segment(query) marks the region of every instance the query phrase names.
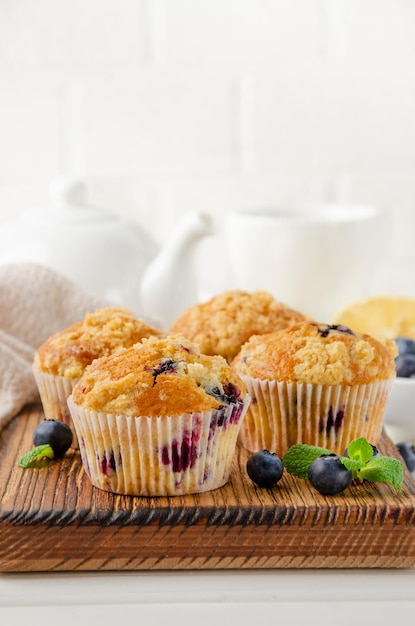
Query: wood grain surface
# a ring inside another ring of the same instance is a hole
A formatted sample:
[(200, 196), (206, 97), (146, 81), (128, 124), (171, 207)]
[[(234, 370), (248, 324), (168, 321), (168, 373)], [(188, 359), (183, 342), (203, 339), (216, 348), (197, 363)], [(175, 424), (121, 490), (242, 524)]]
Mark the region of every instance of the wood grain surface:
[[(221, 489), (191, 496), (158, 498), (119, 496), (93, 488), (84, 472), (78, 451), (72, 451), (48, 468), (24, 471), (16, 464), (21, 455), (32, 448), (32, 432), (44, 417), (40, 405), (34, 405), (26, 408), (0, 435), (0, 571), (43, 571), (256, 568), (401, 568), (415, 566), (415, 481), (407, 471), (403, 487), (399, 494), (388, 484), (354, 482), (349, 489), (337, 496), (324, 497), (307, 483), (285, 474), (280, 482), (271, 490), (257, 488), (246, 475), (247, 452), (238, 447), (229, 483)], [(396, 447), (384, 435), (379, 447), (384, 454), (396, 456)]]

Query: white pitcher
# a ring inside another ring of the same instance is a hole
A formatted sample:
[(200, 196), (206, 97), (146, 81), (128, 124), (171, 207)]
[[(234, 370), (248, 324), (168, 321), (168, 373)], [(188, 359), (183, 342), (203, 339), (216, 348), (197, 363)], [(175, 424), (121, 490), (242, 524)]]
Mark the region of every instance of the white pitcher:
[(386, 232), (386, 215), (376, 207), (359, 205), (319, 204), (266, 211), (230, 212), (225, 219), (225, 237), (235, 287), (248, 290), (261, 289), (268, 290), (279, 300), (322, 322), (331, 320), (337, 311), (350, 302), (369, 295), (375, 289)]

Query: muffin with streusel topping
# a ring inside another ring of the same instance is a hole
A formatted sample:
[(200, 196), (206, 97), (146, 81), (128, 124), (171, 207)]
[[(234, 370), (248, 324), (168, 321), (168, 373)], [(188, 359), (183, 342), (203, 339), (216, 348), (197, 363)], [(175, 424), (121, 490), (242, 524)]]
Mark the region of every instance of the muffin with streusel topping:
[(186, 310), (172, 325), (171, 332), (180, 332), (199, 345), (203, 353), (210, 355), (220, 354), (229, 362), (235, 357), (244, 343), (253, 335), (269, 333), (278, 330), (305, 319), (303, 314), (278, 301), (269, 293), (265, 291), (248, 292), (240, 290), (222, 292), (206, 302), (194, 305)]
[(378, 443), (382, 429), (384, 412), (395, 374), (396, 345), (391, 340), (379, 341), (368, 335), (355, 332), (343, 325), (329, 325), (311, 321), (298, 323), (278, 332), (252, 337), (243, 347), (232, 363), (233, 368), (245, 382), (252, 401), (240, 434), (242, 445), (252, 451), (265, 448), (282, 456), (291, 445), (302, 443), (327, 448), (337, 453), (344, 453), (350, 441), (358, 437), (366, 437), (373, 445)]
[(68, 403), (78, 436), (83, 465), (92, 483), (99, 488), (121, 494), (157, 496), (194, 493), (218, 488), (228, 481), (240, 427), (249, 401), (243, 382), (222, 357), (202, 355), (197, 346), (181, 335), (171, 335), (163, 338), (151, 337), (119, 353), (96, 360), (88, 367), (74, 388)]
[[(38, 349), (35, 355), (33, 370), (46, 417), (48, 419), (59, 419), (71, 426), (70, 414), (67, 405), (67, 398), (72, 391), (74, 385), (82, 375), (86, 367), (95, 359), (126, 348), (146, 337), (165, 335), (162, 331), (151, 326), (141, 319), (136, 319), (131, 312), (124, 308), (108, 307), (87, 314), (83, 320), (68, 327), (48, 338)], [(73, 443), (76, 447), (76, 436)]]

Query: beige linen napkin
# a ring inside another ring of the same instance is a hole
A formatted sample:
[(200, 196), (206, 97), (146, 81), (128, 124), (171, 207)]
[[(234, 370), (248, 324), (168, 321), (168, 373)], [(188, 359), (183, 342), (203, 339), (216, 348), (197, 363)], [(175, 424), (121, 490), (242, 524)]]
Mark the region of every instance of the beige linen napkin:
[(17, 263), (13, 264), (0, 265), (0, 430), (20, 411), (25, 404), (39, 399), (31, 368), (35, 351), (49, 336), (84, 318), (85, 314), (98, 308), (113, 304), (88, 293), (67, 278), (44, 266), (31, 263)]

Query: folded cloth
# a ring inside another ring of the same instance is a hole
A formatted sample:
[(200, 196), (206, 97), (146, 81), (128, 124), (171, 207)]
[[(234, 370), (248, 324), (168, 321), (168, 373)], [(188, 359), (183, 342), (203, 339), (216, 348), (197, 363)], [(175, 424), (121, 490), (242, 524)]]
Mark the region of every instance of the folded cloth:
[(35, 352), (42, 342), (53, 334), (84, 318), (85, 314), (98, 308), (114, 304), (86, 292), (76, 284), (62, 275), (47, 267), (32, 263), (18, 263), (14, 264), (0, 265), (0, 431), (27, 403), (39, 400), (36, 386), (32, 371), (32, 365)]

